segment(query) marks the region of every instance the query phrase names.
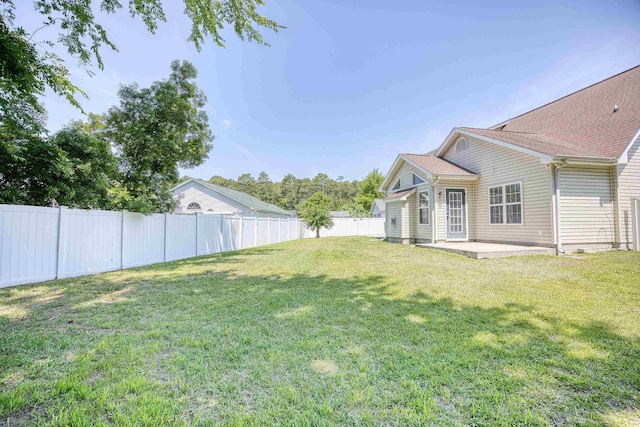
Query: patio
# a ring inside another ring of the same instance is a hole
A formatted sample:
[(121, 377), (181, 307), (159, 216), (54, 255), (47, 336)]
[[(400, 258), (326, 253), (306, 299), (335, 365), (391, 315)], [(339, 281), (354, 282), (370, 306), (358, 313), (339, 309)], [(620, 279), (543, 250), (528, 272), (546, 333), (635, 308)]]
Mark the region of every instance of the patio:
[(509, 244), (505, 244), (478, 242), (436, 242), (438, 243), (420, 244), (415, 245), (418, 247), (439, 250), (458, 254), (472, 258), (477, 259), (500, 258), (513, 256), (532, 255), (538, 255), (542, 254), (551, 255), (555, 254), (555, 249), (546, 247)]

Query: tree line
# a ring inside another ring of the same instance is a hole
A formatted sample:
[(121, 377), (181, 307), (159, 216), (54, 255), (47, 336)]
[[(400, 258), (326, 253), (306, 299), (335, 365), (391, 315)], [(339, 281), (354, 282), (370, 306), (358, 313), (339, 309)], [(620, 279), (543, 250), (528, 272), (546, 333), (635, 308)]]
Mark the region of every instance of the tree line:
[[(340, 176), (336, 179), (332, 179), (326, 173), (318, 173), (314, 178), (299, 178), (290, 173), (278, 182), (272, 181), (266, 172), (260, 172), (257, 178), (249, 173), (242, 174), (235, 180), (222, 177), (217, 175), (210, 178), (208, 182), (225, 187), (244, 192), (265, 202), (273, 204), (287, 210), (299, 210), (304, 202), (316, 193), (322, 193), (327, 197), (324, 202), (328, 210), (348, 210), (353, 217), (364, 217), (369, 215), (373, 199), (382, 196), (378, 189), (384, 177), (378, 170), (374, 168), (362, 181), (356, 180), (349, 181)], [(188, 180), (190, 176), (183, 176), (181, 182)]]

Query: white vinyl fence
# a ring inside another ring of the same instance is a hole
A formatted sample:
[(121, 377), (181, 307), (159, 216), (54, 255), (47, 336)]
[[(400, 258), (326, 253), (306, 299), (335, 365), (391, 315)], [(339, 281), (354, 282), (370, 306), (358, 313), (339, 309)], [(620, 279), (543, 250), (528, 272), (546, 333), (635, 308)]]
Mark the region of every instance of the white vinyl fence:
[[(305, 229), (300, 220), (295, 218), (265, 218), (202, 214), (192, 215), (159, 214), (143, 215), (138, 213), (9, 205), (0, 205), (0, 287), (4, 287), (116, 270), (241, 249), (315, 236), (315, 232)], [(338, 218), (332, 230), (322, 230), (321, 236), (384, 236), (384, 219), (373, 218), (355, 219)]]
[(640, 250), (640, 198), (636, 198), (631, 200), (632, 210), (632, 219), (633, 241), (633, 250)]

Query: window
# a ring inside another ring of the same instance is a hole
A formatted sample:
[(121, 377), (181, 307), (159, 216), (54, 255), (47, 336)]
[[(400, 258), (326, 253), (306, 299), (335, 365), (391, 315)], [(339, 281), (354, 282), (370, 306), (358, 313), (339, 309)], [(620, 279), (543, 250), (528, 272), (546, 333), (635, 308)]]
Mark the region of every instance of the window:
[(397, 190), (400, 188), (400, 179), (399, 177), (397, 181), (394, 185), (393, 184), (392, 191)]
[(412, 181), (413, 185), (417, 185), (425, 182), (426, 181), (419, 176), (414, 173), (412, 173)]
[(523, 209), (522, 194), (522, 187), (521, 183), (513, 183), (500, 186), (490, 187), (489, 190), (490, 219), (490, 224), (522, 224)]
[(188, 210), (200, 210), (201, 208), (201, 206), (196, 202), (192, 202), (188, 204), (187, 209)]
[(457, 153), (467, 149), (469, 145), (467, 140), (463, 137), (462, 137), (457, 140), (455, 148), (456, 152)]
[(428, 225), (430, 222), (429, 199), (429, 191), (423, 191), (418, 193), (418, 202), (419, 220), (419, 224), (423, 224)]

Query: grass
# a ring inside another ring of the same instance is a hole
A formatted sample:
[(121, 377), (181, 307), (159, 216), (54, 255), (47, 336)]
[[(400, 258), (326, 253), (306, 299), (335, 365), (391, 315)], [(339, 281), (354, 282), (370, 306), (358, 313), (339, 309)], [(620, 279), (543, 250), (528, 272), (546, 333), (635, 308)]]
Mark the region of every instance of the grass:
[(614, 252), (572, 257), (537, 256), (477, 261), (454, 255), (361, 238), (327, 238), (291, 242), (254, 249), (93, 276), (0, 290), (0, 425), (236, 425), (484, 425), (488, 426), (539, 425), (640, 425), (640, 252)]

